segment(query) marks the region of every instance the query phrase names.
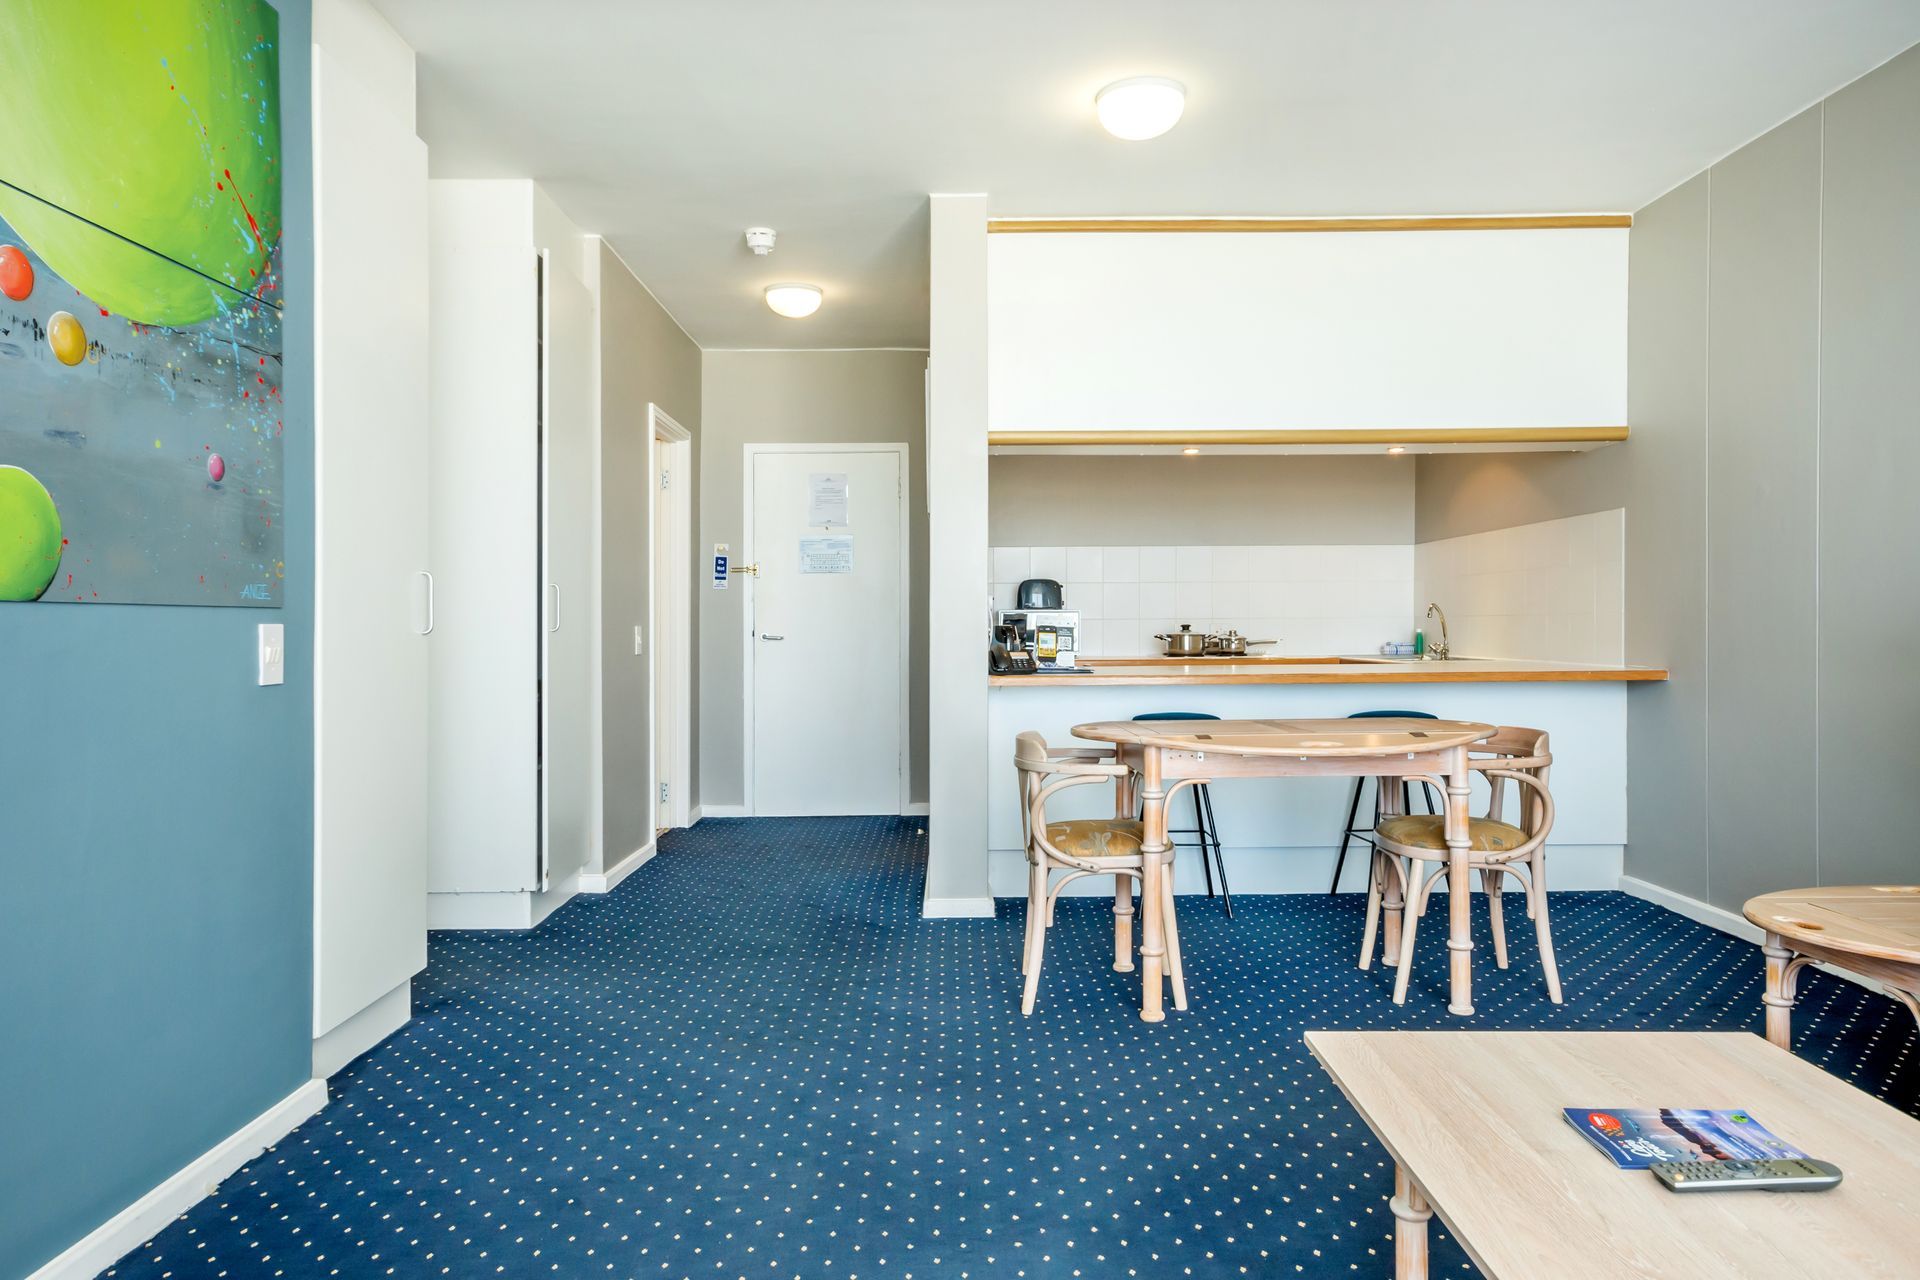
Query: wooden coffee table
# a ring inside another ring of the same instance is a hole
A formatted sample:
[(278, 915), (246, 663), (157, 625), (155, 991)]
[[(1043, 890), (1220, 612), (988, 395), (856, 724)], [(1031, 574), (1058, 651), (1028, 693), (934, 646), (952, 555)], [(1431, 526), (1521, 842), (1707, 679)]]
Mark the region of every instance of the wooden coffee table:
[(1834, 886), (1778, 892), (1753, 898), (1745, 904), (1745, 917), (1766, 932), (1766, 1038), (1784, 1049), (1791, 1046), (1791, 1017), (1799, 971), (1814, 961), (1874, 978), (1920, 1022), (1920, 886)]
[[(1589, 1280), (1667, 1276), (1704, 1280), (1753, 1280), (1757, 1277), (1913, 1278), (1920, 1263), (1913, 1224), (1920, 1221), (1920, 1122), (1757, 1037), (1747, 1033), (1312, 1032), (1305, 1041), (1395, 1160), (1396, 1275), (1402, 1280), (1427, 1277), (1427, 1221), (1436, 1213), (1488, 1280)], [(1663, 1190), (1649, 1173), (1618, 1169), (1562, 1118), (1564, 1106), (1745, 1108), (1781, 1138), (1843, 1169), (1842, 1186), (1820, 1193), (1719, 1192), (1682, 1196)]]

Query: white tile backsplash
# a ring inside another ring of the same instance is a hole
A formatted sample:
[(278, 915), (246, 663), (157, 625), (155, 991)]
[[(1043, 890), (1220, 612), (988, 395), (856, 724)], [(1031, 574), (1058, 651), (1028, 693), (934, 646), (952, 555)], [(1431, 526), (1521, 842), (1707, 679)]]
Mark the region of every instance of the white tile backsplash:
[(1082, 652), (1092, 656), (1140, 656), (1164, 649), (1154, 636), (1188, 622), (1197, 630), (1238, 629), (1253, 638), (1280, 642), (1257, 653), (1305, 655), (1376, 652), (1383, 640), (1409, 640), (1416, 625), (1438, 638), (1438, 624), (1421, 617), (1430, 599), (1448, 612), (1454, 653), (1467, 656), (1619, 663), (1624, 660), (1624, 511), (1617, 510), (1414, 545), (1114, 547), (994, 547), (991, 554), (994, 600), (1011, 609), (1019, 580), (1034, 576), (1063, 582), (1066, 606), (1083, 614)]
[[(1415, 608), (1423, 614), (1428, 601), (1436, 601), (1447, 612), (1453, 651), (1458, 655), (1621, 664), (1624, 660), (1624, 510), (1613, 510), (1424, 543), (1415, 548)], [(1430, 637), (1439, 638), (1439, 623), (1421, 620)]]
[(1374, 653), (1384, 640), (1410, 638), (1415, 548), (1403, 546), (1253, 546), (993, 548), (994, 599), (1008, 608), (1022, 577), (1052, 577), (1063, 582), (1066, 607), (1082, 612), (1081, 651), (1091, 656), (1140, 656), (1163, 651), (1155, 635), (1188, 623), (1201, 632), (1235, 628), (1252, 638), (1279, 642), (1255, 652), (1274, 654)]

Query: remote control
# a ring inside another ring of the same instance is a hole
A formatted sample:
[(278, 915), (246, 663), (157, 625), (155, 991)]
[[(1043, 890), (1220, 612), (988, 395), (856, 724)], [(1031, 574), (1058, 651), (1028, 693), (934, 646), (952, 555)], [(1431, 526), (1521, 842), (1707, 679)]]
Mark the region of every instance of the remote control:
[(1649, 1166), (1652, 1173), (1668, 1190), (1678, 1192), (1742, 1190), (1816, 1191), (1829, 1189), (1839, 1184), (1843, 1176), (1839, 1167), (1824, 1161), (1796, 1158), (1771, 1160), (1718, 1160), (1657, 1163)]

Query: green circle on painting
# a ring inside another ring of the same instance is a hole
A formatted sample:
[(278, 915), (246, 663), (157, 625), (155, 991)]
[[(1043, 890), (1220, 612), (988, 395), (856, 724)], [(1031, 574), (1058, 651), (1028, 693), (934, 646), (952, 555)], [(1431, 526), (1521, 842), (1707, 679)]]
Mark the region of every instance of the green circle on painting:
[(58, 569), (62, 552), (62, 528), (58, 511), (47, 489), (31, 474), (16, 466), (0, 465), (0, 601), (34, 601), (44, 593)]
[(105, 6), (70, 0), (5, 0), (0, 5), (0, 49), (7, 51), (0, 89), (0, 213), (50, 269), (101, 308), (144, 324), (187, 325), (209, 318), (259, 286), (280, 231), (278, 16), (266, 0), (172, 0)]

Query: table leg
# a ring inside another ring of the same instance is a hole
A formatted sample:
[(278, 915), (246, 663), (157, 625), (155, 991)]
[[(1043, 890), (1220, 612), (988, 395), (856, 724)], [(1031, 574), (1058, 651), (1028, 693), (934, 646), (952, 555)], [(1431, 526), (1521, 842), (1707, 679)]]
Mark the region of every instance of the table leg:
[(1395, 1194), (1390, 1204), (1396, 1220), (1395, 1245), (1395, 1280), (1428, 1280), (1428, 1224), (1433, 1212), (1422, 1191), (1402, 1165), (1395, 1164)]
[(1153, 1024), (1164, 1020), (1163, 993), (1166, 954), (1163, 912), (1165, 856), (1168, 845), (1167, 797), (1162, 775), (1162, 751), (1150, 745), (1144, 749), (1142, 773), (1143, 822), (1142, 877), (1140, 901), (1142, 998), (1140, 1017)]
[(1469, 813), (1470, 785), (1466, 749), (1462, 747), (1449, 751), (1445, 832), (1449, 855), (1449, 899), (1450, 1013), (1465, 1016), (1474, 1013), (1471, 996), (1471, 949), (1470, 820)]
[(1793, 955), (1779, 935), (1770, 932), (1765, 935), (1764, 950), (1767, 987), (1762, 998), (1765, 1009), (1765, 1030), (1767, 1040), (1781, 1048), (1791, 1050), (1791, 1014), (1795, 1001)]

